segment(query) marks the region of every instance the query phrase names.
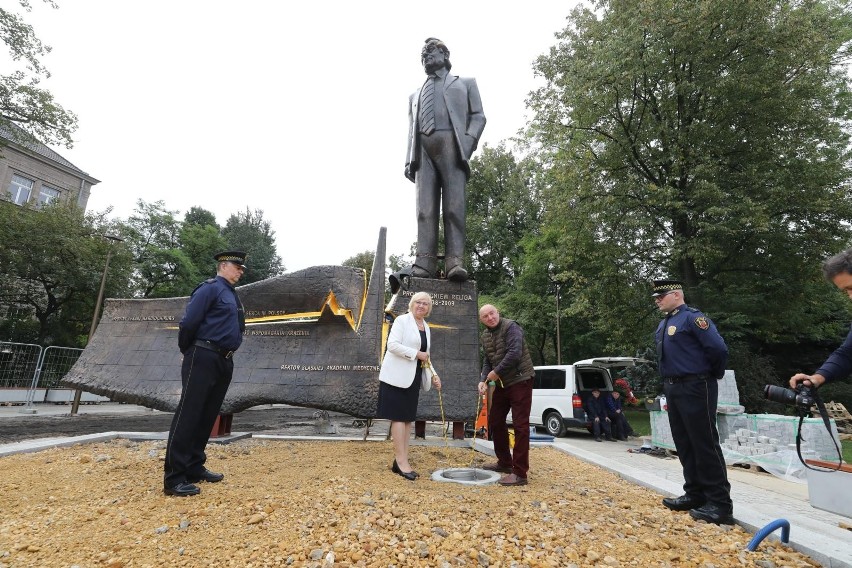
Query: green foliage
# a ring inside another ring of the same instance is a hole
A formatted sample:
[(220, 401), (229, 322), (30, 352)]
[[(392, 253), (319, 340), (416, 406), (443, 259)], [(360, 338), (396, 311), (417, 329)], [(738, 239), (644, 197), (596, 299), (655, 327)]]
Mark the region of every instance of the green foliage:
[(213, 226), (218, 232), (220, 228), (216, 221), (215, 215), (209, 211), (197, 206), (192, 206), (184, 217), (184, 226)]
[(222, 231), (222, 235), (231, 250), (241, 250), (247, 253), (247, 268), (244, 275), (240, 280), (240, 284), (246, 284), (262, 280), (282, 274), (285, 270), (281, 258), (276, 252), (274, 232), (269, 222), (263, 218), (263, 210), (250, 211), (247, 207), (245, 212), (231, 215)]
[[(0, 74), (0, 128), (23, 138), (20, 142), (37, 141), (48, 144), (60, 144), (70, 148), (72, 144), (71, 136), (77, 126), (77, 117), (71, 112), (66, 110), (55, 101), (51, 93), (39, 86), (41, 80), (51, 76), (40, 60), (52, 50), (40, 41), (31, 26), (18, 14), (0, 6), (0, 37), (5, 44), (13, 64), (7, 67), (4, 74)], [(31, 10), (28, 0), (19, 0), (20, 6), (26, 11)], [(56, 7), (52, 0), (44, 0), (49, 4)]]
[(747, 345), (740, 343), (729, 343), (729, 357), (727, 368), (734, 370), (740, 404), (744, 406), (746, 413), (756, 414), (763, 413), (786, 414), (786, 409), (780, 408), (778, 404), (766, 400), (763, 393), (766, 384), (772, 384), (785, 385), (789, 378), (778, 377), (774, 370), (772, 359), (758, 353), (753, 352)]
[(226, 250), (227, 246), (225, 241), (216, 225), (204, 225), (192, 224), (185, 221), (180, 230), (179, 239), (183, 251), (194, 267), (196, 276), (195, 281), (197, 282), (206, 278), (214, 273), (216, 269), (215, 254)]
[[(82, 345), (88, 333), (107, 258), (110, 260), (105, 296), (125, 294), (130, 257), (121, 244), (102, 237), (115, 229), (104, 218), (104, 214), (85, 214), (72, 204), (55, 203), (39, 209), (0, 202), (0, 284), (4, 291), (1, 300), (7, 314), (11, 311), (4, 326), (10, 333), (15, 329), (15, 340), (25, 339), (42, 344)], [(33, 338), (33, 322), (37, 322), (37, 332)]]
[(836, 332), (836, 300), (824, 301), (818, 266), (822, 259), (852, 242), (849, 155), (850, 96), (846, 69), (852, 37), (852, 17), (847, 6), (831, 1), (796, 2), (791, 0), (744, 2), (650, 0), (641, 2), (615, 0), (600, 3), (597, 12), (576, 8), (554, 47), (536, 61), (535, 69), (547, 82), (529, 98), (534, 117), (529, 134), (546, 169), (542, 234), (554, 241), (552, 263), (562, 284), (565, 315), (599, 353), (628, 353), (645, 344), (659, 317), (648, 296), (648, 280), (669, 275), (687, 282), (687, 299), (712, 317), (728, 341), (760, 345), (824, 338)]
[(375, 252), (373, 251), (367, 250), (347, 259), (342, 262), (342, 266), (346, 266), (364, 269), (366, 275), (366, 281), (369, 282), (370, 277), (375, 256)]
[(131, 280), (131, 285), (135, 296), (145, 298), (162, 298), (188, 295), (202, 278), (199, 270), (194, 264), (181, 242), (181, 223), (174, 217), (178, 212), (166, 210), (163, 202), (148, 203), (139, 199), (134, 214), (126, 221), (127, 245), (133, 256), (134, 270)]
[(537, 165), (530, 159), (519, 160), (501, 144), (496, 149), (484, 146), (480, 154), (471, 161), (471, 175), (467, 188), (466, 200), (467, 220), (466, 248), (469, 256), (468, 265), (472, 279), (476, 280), (480, 290), (486, 293), (494, 293), (511, 288), (521, 269), (523, 258), (523, 240), (537, 232), (541, 208), (537, 187), (538, 171)]

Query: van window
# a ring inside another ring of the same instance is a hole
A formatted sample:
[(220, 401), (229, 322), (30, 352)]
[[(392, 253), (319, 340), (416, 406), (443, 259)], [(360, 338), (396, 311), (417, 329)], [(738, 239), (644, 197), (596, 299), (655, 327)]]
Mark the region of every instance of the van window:
[(564, 370), (560, 369), (544, 369), (535, 371), (535, 376), (533, 385), (533, 389), (547, 389), (556, 390), (554, 389), (564, 390), (566, 385), (566, 374)]
[(578, 370), (578, 372), (580, 379), (581, 390), (590, 390), (594, 389), (605, 390), (609, 390), (605, 376), (603, 371), (590, 369), (588, 370)]

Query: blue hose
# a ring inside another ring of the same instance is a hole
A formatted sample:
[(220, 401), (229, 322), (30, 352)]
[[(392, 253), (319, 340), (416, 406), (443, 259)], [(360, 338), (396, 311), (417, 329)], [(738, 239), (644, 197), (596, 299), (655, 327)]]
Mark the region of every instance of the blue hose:
[(786, 519), (776, 519), (765, 526), (758, 531), (747, 546), (747, 551), (754, 551), (762, 540), (776, 529), (781, 527), (781, 540), (784, 544), (789, 542), (790, 524)]

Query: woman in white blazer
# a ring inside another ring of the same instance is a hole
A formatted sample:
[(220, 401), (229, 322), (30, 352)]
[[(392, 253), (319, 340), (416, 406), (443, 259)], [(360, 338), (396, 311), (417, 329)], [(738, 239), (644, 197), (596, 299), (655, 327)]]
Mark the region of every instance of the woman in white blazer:
[(396, 318), (391, 327), (387, 342), (387, 350), (383, 359), (379, 375), (380, 383), (377, 412), (377, 418), (391, 420), (391, 432), (395, 457), (391, 470), (412, 482), (420, 475), (411, 468), (408, 459), (409, 441), (416, 416), (420, 389), (428, 390), (433, 384), (439, 391), (442, 383), (430, 363), (430, 330), (424, 319), (432, 313), (432, 297), (424, 292), (416, 292), (409, 301), (409, 312)]

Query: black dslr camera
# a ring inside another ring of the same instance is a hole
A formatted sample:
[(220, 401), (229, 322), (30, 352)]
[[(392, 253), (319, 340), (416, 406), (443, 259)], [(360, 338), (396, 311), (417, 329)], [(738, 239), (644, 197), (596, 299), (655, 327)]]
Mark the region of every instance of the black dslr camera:
[(840, 469), (843, 462), (841, 450), (837, 440), (833, 436), (828, 413), (816, 387), (810, 387), (801, 382), (794, 390), (774, 385), (765, 385), (764, 395), (767, 400), (795, 406), (799, 419), (798, 430), (796, 436), (796, 446), (799, 459), (805, 468), (817, 471), (831, 471), (831, 469), (816, 468), (809, 466), (802, 457), (800, 444), (803, 440), (801, 434), (803, 421), (808, 415), (813, 406), (817, 407), (826, 429), (836, 449), (839, 461), (836, 469)]
[(800, 414), (807, 414), (811, 407), (817, 404), (812, 389), (804, 384), (799, 384), (795, 390), (775, 385), (765, 385), (764, 394), (766, 399), (772, 401), (795, 406)]

